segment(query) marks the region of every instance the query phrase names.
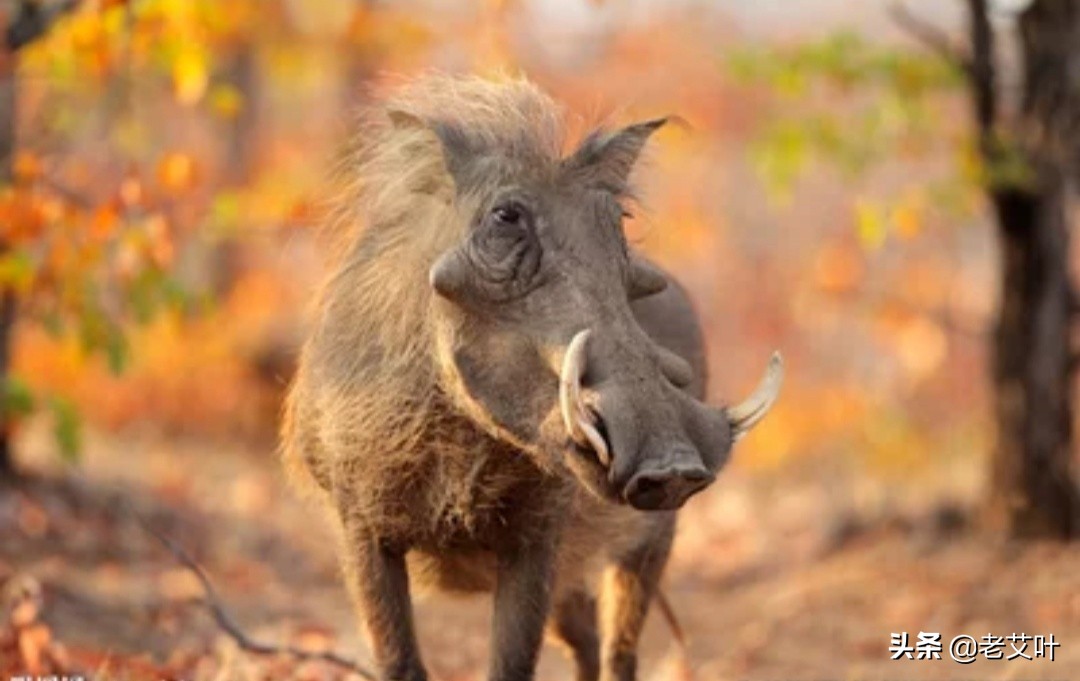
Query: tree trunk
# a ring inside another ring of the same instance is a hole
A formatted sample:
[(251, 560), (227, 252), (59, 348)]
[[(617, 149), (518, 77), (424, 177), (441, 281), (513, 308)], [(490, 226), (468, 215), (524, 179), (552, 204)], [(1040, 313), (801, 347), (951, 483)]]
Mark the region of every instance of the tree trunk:
[(1003, 266), (1001, 311), (995, 338), (994, 370), (998, 440), (992, 467), (991, 503), (995, 516), (1004, 521), (1013, 537), (1076, 537), (1078, 501), (1070, 470), (1073, 440), (1070, 359), (1071, 286), (1068, 274), (1069, 231), (1066, 222), (1064, 179), (1048, 171), (1037, 192), (1003, 190), (995, 193)]
[[(1028, 182), (991, 186), (1003, 257), (1002, 304), (995, 340), (994, 372), (998, 439), (992, 467), (991, 508), (1013, 536), (1067, 538), (1080, 536), (1080, 497), (1072, 471), (1073, 437), (1071, 328), (1075, 303), (1069, 271), (1070, 247), (1069, 207), (1080, 136), (1080, 0), (1035, 0), (1021, 15), (1019, 22), (1024, 81), (1016, 139), (1030, 166)], [(983, 145), (991, 164), (1000, 160), (997, 139)]]

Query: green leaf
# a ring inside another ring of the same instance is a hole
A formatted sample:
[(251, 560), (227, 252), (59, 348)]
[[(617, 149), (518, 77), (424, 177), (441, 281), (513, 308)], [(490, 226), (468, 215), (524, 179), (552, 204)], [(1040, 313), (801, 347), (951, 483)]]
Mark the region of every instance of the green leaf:
[(162, 276), (158, 270), (148, 269), (141, 272), (132, 283), (128, 292), (128, 301), (137, 323), (145, 324), (152, 320), (157, 311), (161, 301), (160, 290)]
[(99, 308), (89, 307), (82, 311), (80, 319), (79, 336), (81, 344), (85, 352), (90, 353), (101, 352), (105, 357), (111, 372), (118, 375), (126, 368), (129, 352), (129, 345), (123, 329), (119, 324), (110, 319), (104, 311)]
[(62, 458), (69, 463), (77, 463), (82, 441), (82, 421), (77, 409), (71, 401), (65, 398), (54, 396), (49, 399), (49, 406), (53, 421), (53, 434)]
[(124, 335), (117, 329), (110, 335), (105, 347), (105, 351), (108, 365), (111, 372), (115, 375), (119, 375), (126, 369), (130, 355), (128, 342)]
[(167, 309), (184, 310), (190, 305), (190, 296), (181, 283), (159, 268), (145, 269), (132, 283), (128, 291), (128, 302), (136, 323), (144, 325), (152, 321), (156, 316)]
[(35, 275), (35, 264), (33, 258), (23, 250), (13, 250), (0, 255), (0, 287), (9, 287), (20, 292), (28, 290), (34, 281)]
[(735, 82), (745, 85), (761, 79), (763, 74), (762, 55), (760, 50), (742, 49), (732, 53), (726, 62), (728, 72)]
[(45, 330), (52, 338), (57, 339), (61, 337), (65, 331), (65, 325), (63, 316), (55, 310), (51, 310), (44, 313), (41, 318), (41, 322), (42, 326)]
[[(736, 51), (727, 62), (736, 81), (747, 86), (765, 86), (772, 95), (771, 105), (767, 105), (751, 148), (752, 161), (774, 200), (787, 201), (798, 178), (810, 169), (828, 165), (837, 169), (854, 185), (864, 184), (874, 168), (900, 161), (908, 162), (932, 156), (945, 146), (956, 146), (958, 134), (967, 134), (951, 117), (951, 98), (945, 97), (964, 84), (957, 69), (937, 56), (871, 42), (855, 33), (843, 30), (820, 40), (773, 48), (754, 48)], [(868, 249), (880, 248), (888, 232), (888, 211), (868, 205), (856, 210), (856, 229), (861, 243)], [(981, 169), (969, 182), (1023, 183), (1025, 177), (1023, 164), (1003, 153), (1004, 162), (991, 169)]]
[(219, 237), (227, 236), (235, 234), (241, 222), (242, 216), (242, 209), (241, 198), (237, 192), (225, 190), (216, 194), (213, 199), (210, 211), (210, 233)]
[(13, 417), (25, 416), (32, 412), (35, 406), (35, 399), (32, 391), (28, 385), (16, 376), (7, 376), (0, 385), (0, 420), (7, 420)]
[(771, 192), (779, 199), (787, 198), (795, 181), (804, 169), (809, 159), (810, 149), (810, 135), (807, 127), (791, 122), (780, 122), (764, 135), (754, 147), (754, 161), (760, 175), (765, 179)]

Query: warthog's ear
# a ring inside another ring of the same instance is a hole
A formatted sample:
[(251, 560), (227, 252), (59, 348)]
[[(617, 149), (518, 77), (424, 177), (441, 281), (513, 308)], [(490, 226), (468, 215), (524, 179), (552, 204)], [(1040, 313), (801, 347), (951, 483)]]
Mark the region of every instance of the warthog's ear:
[(616, 193), (623, 193), (626, 188), (629, 176), (645, 144), (653, 133), (667, 122), (668, 118), (661, 118), (634, 124), (612, 133), (597, 131), (589, 135), (580, 146), (565, 162), (567, 167), (584, 175), (584, 180)]
[(438, 140), (441, 146), (445, 165), (456, 185), (461, 189), (464, 184), (470, 162), (477, 157), (479, 150), (473, 140), (461, 129), (443, 121), (433, 120), (424, 120), (410, 113), (399, 110), (389, 110), (387, 114), (394, 126), (400, 129), (418, 128), (430, 131)]

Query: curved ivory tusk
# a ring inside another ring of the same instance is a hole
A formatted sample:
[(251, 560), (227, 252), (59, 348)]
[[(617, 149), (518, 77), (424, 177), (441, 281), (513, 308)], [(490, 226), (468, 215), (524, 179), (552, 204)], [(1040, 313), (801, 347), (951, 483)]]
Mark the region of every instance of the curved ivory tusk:
[(738, 440), (763, 419), (778, 398), (779, 393), (783, 379), (783, 361), (779, 352), (774, 352), (768, 363), (764, 376), (749, 398), (738, 404), (727, 409), (725, 413), (731, 427), (733, 440)]
[(580, 382), (585, 370), (586, 348), (590, 331), (584, 330), (574, 336), (567, 348), (564, 356), (560, 373), (559, 390), (560, 409), (564, 424), (572, 439), (580, 445), (593, 448), (602, 465), (607, 466), (611, 462), (607, 444), (596, 427), (591, 410), (583, 403), (581, 395)]

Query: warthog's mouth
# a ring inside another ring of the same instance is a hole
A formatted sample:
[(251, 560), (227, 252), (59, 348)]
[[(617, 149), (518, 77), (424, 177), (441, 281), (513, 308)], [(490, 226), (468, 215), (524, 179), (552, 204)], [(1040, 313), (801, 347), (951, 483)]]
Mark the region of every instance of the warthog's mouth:
[(610, 483), (610, 477), (612, 461), (612, 448), (605, 423), (599, 415), (594, 413), (594, 421), (598, 443), (603, 443), (599, 448), (590, 443), (582, 444), (572, 441), (572, 447), (583, 457), (590, 459), (604, 477), (605, 483)]
[(581, 450), (584, 456), (589, 456), (602, 468), (606, 471), (610, 469), (612, 462), (612, 455), (613, 451), (606, 424), (602, 416), (594, 408), (588, 408), (589, 413), (588, 417), (591, 427), (595, 431), (585, 444), (570, 440), (576, 449)]
[(611, 460), (610, 456), (611, 448), (606, 426), (601, 418), (596, 414), (595, 421), (597, 434), (604, 446), (599, 450), (590, 442), (580, 442), (572, 438), (567, 438), (567, 463), (579, 481), (593, 494), (601, 499), (621, 504), (625, 501), (610, 478)]

